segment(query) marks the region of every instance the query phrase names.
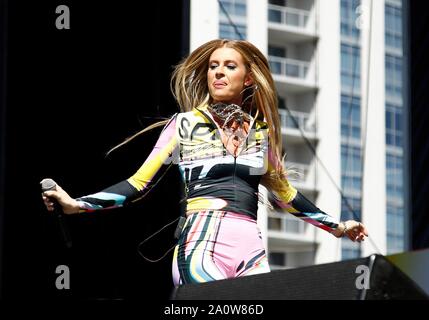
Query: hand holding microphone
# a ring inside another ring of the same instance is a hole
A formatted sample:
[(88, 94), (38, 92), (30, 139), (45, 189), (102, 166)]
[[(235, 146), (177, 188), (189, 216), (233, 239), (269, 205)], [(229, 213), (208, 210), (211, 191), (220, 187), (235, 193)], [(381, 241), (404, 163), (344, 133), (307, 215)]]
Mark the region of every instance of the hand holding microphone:
[(66, 245), (69, 249), (72, 245), (71, 238), (66, 225), (64, 219), (63, 213), (70, 214), (79, 212), (79, 207), (77, 201), (70, 197), (62, 188), (58, 186), (54, 180), (50, 179), (43, 179), (40, 183), (42, 191), (42, 198), (48, 210), (53, 212), (57, 216), (62, 235)]
[(79, 206), (77, 201), (69, 196), (54, 180), (47, 178), (49, 179), (43, 179), (40, 183), (42, 191), (42, 198), (46, 207), (48, 211), (55, 211), (55, 205), (60, 206), (58, 209), (62, 210), (64, 214), (71, 214), (79, 212)]

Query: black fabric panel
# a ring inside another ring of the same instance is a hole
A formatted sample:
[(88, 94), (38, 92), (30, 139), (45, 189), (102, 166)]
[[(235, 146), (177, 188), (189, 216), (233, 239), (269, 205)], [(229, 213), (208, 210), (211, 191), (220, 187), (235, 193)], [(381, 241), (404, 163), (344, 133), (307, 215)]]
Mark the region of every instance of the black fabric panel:
[(295, 197), (292, 201), (292, 204), (293, 208), (294, 208), (300, 212), (306, 212), (313, 213), (320, 212), (324, 212), (317, 207), (309, 200), (302, 194), (298, 191)]

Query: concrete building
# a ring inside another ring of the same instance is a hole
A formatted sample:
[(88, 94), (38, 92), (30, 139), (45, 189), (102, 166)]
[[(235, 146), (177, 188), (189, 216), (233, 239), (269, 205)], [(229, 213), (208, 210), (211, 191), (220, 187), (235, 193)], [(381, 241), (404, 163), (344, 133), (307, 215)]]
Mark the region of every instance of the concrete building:
[(403, 53), (402, 46), (402, 0), (191, 0), (190, 31), (190, 50), (194, 49), (206, 41), (216, 38), (246, 39), (253, 43), (268, 57), (278, 92), (286, 165), (294, 173), (290, 177), (292, 184), (324, 211), (340, 220), (357, 219), (366, 224), (371, 236), (361, 244), (356, 244), (347, 239), (340, 240), (290, 215), (271, 211), (260, 205), (258, 220), (267, 244), (271, 266), (275, 268), (288, 268), (347, 259), (378, 253), (384, 254), (407, 250), (407, 221), (409, 214), (404, 201), (407, 186), (403, 177), (407, 166), (403, 151), (406, 138), (403, 116), (407, 107), (403, 99), (402, 80)]

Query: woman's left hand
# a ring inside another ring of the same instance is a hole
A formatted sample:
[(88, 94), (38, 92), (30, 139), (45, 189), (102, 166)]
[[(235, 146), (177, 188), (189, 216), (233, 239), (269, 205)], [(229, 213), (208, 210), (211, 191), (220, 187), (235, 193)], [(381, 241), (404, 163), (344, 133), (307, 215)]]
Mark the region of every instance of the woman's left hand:
[(345, 229), (343, 232), (343, 236), (347, 236), (350, 240), (359, 242), (364, 241), (365, 235), (366, 237), (368, 236), (368, 232), (365, 226), (361, 223), (354, 220), (349, 220), (344, 222), (343, 221)]

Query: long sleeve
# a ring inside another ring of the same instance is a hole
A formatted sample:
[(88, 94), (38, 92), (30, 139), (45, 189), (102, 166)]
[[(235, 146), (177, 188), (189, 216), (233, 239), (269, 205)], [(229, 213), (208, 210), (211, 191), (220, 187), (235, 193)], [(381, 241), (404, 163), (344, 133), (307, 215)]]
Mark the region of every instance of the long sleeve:
[(177, 154), (178, 146), (175, 134), (176, 118), (175, 114), (165, 126), (151, 153), (138, 170), (129, 178), (107, 188), (97, 193), (77, 198), (80, 208), (80, 212), (89, 212), (97, 210), (117, 208), (140, 199), (145, 196), (158, 181), (162, 178), (166, 171), (174, 162), (173, 156)]
[(271, 152), (268, 152), (268, 171), (263, 179), (262, 183), (267, 186), (270, 201), (277, 210), (290, 213), (296, 217), (301, 219), (308, 223), (309, 223), (326, 231), (331, 232), (338, 227), (338, 222), (331, 216), (321, 210), (310, 201), (290, 184), (286, 177), (274, 179), (269, 177), (274, 175), (275, 169), (278, 165), (278, 161)]

